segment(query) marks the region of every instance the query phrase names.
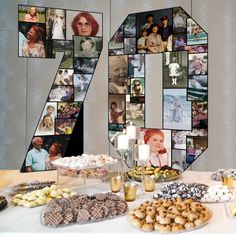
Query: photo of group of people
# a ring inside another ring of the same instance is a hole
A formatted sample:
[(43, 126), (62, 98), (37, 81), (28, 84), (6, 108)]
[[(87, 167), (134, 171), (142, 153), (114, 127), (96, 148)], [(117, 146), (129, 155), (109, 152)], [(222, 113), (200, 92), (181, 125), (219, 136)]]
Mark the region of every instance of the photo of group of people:
[(187, 154), (186, 161), (188, 164), (192, 164), (192, 162), (206, 150), (208, 144), (208, 140), (207, 137), (188, 137), (186, 143), (187, 141)]
[[(187, 161), (187, 138), (192, 137), (207, 137), (208, 130), (205, 124), (207, 121), (203, 118), (199, 123), (199, 114), (195, 118), (193, 106), (196, 103), (207, 102), (208, 98), (208, 46), (207, 33), (180, 7), (137, 13), (128, 15), (124, 21), (114, 34), (109, 42), (109, 62), (108, 80), (109, 102), (109, 138), (113, 137), (119, 131), (115, 125), (119, 125), (120, 128), (124, 128), (129, 121), (140, 127), (145, 127), (145, 115), (150, 115), (145, 113), (145, 96), (149, 96), (148, 92), (145, 88), (145, 83), (147, 79), (145, 72), (145, 67), (148, 54), (162, 53), (163, 64), (162, 71), (163, 75), (162, 82), (163, 91), (162, 122), (162, 128), (166, 130), (173, 130), (170, 148), (173, 152), (172, 159), (169, 164), (184, 171), (190, 165)], [(207, 117), (207, 109), (204, 105), (204, 111), (198, 112)], [(117, 119), (111, 119), (111, 112), (116, 115)], [(121, 102), (114, 101), (119, 97)]]
[[(35, 136), (45, 136), (54, 135), (65, 134), (67, 135), (72, 134), (72, 131), (79, 114), (81, 107), (81, 103), (77, 102), (78, 103), (63, 102), (59, 103), (55, 102), (47, 102), (42, 114), (36, 130), (35, 132)], [(61, 132), (57, 131), (61, 130)], [(64, 128), (61, 127), (63, 126)]]
[(71, 69), (59, 69), (57, 72), (57, 74), (53, 84), (56, 85), (73, 85), (73, 72), (75, 72)]
[[(19, 5), (18, 9), (19, 31), (19, 57), (23, 57), (56, 58), (58, 52), (63, 54), (59, 67), (57, 71), (43, 111), (34, 134), (33, 139), (44, 141), (44, 139), (55, 136), (57, 140), (61, 140), (64, 146), (67, 142), (63, 143), (63, 139), (68, 141), (72, 134), (76, 122), (79, 117), (84, 100), (103, 46), (102, 33), (102, 13), (98, 13), (63, 9), (23, 5)], [(27, 154), (41, 149), (34, 150), (32, 145)], [(32, 171), (41, 170), (46, 170), (41, 168), (31, 168)], [(26, 161), (24, 171), (29, 166), (29, 162)], [(32, 160), (38, 157), (32, 156)], [(49, 146), (46, 151), (49, 152)]]

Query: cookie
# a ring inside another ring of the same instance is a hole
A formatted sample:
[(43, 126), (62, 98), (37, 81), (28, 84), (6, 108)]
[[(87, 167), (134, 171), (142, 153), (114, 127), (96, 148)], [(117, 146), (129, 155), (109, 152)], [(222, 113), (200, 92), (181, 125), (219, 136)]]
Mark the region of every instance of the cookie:
[(77, 213), (77, 218), (76, 222), (79, 223), (84, 223), (90, 220), (91, 216), (91, 215), (88, 210), (84, 209), (80, 209), (82, 210), (78, 210)]
[(63, 221), (63, 217), (61, 212), (45, 212), (43, 216), (44, 221), (45, 225), (50, 226), (56, 226), (62, 223)]

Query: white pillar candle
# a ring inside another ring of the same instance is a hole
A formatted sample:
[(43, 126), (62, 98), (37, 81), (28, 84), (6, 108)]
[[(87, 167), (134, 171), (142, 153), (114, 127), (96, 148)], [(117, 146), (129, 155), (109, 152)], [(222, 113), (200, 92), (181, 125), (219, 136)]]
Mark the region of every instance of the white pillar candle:
[(117, 143), (117, 148), (118, 150), (127, 149), (129, 148), (129, 136), (125, 134), (122, 134), (118, 136)]
[(141, 160), (145, 161), (149, 159), (150, 157), (150, 145), (144, 144), (140, 144), (139, 147), (139, 160)]
[(136, 126), (134, 125), (129, 125), (126, 127), (126, 131), (127, 135), (131, 138), (129, 139), (136, 139), (137, 137), (136, 130)]

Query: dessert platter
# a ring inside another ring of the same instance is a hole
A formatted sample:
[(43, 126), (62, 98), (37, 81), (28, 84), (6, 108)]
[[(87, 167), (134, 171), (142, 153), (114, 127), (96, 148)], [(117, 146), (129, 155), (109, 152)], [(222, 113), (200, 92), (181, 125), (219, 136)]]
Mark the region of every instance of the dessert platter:
[(184, 232), (197, 229), (204, 226), (208, 223), (212, 216), (212, 211), (200, 203), (195, 202), (191, 199), (182, 199), (178, 198), (173, 200), (169, 199), (161, 199), (150, 201), (146, 201), (137, 207), (132, 210), (128, 212), (128, 219), (131, 225), (140, 230), (148, 232), (155, 231), (162, 233), (177, 233)]
[(8, 203), (5, 197), (4, 196), (0, 196), (0, 211), (1, 211), (6, 208), (6, 207)]
[(51, 185), (55, 184), (55, 181), (46, 181), (42, 182), (38, 181), (31, 181), (33, 182), (26, 183), (22, 183), (9, 188), (8, 191), (9, 191), (8, 195), (11, 196), (15, 196), (17, 194), (24, 194), (28, 192), (30, 192), (36, 190), (42, 189), (46, 187), (50, 187)]
[(153, 198), (156, 199), (162, 198), (165, 199), (173, 199), (178, 198), (185, 199), (189, 198), (195, 201), (204, 202), (221, 202), (230, 201), (234, 199), (234, 195), (232, 189), (228, 188), (229, 187), (219, 185), (213, 186), (209, 186), (204, 184), (198, 183), (187, 183), (173, 182), (168, 184), (161, 188), (161, 190), (154, 194)]
[(220, 181), (222, 180), (222, 176), (224, 175), (228, 175), (232, 176), (235, 181), (236, 179), (236, 169), (227, 169), (229, 170), (223, 169), (218, 169), (218, 170), (212, 173), (211, 178), (213, 180)]
[[(144, 175), (154, 175), (155, 177), (156, 182), (163, 182), (172, 181), (177, 179), (181, 176), (181, 172), (180, 171), (167, 166), (160, 167), (156, 167), (150, 166), (151, 167), (146, 166), (145, 168), (144, 166)], [(135, 179), (133, 180), (137, 181), (141, 182), (142, 176), (142, 167), (140, 166), (138, 166), (131, 169), (127, 172), (127, 176), (130, 178)]]
[(51, 185), (51, 187), (46, 187), (42, 189), (36, 190), (22, 194), (21, 193), (17, 194), (12, 198), (11, 202), (16, 206), (21, 206), (30, 208), (39, 206), (44, 205), (50, 201), (55, 198), (68, 198), (77, 194), (76, 192), (72, 192), (71, 189), (67, 188), (61, 188), (55, 185)]
[(41, 221), (42, 225), (46, 226), (51, 227), (63, 226), (71, 224), (82, 224), (96, 222), (115, 218), (124, 215), (128, 211), (127, 203), (118, 196), (110, 192), (105, 193), (99, 193), (91, 196), (87, 195), (77, 195), (70, 197), (66, 199), (54, 199), (47, 204), (43, 210), (41, 216)]
[(112, 157), (105, 154), (94, 155), (92, 154), (83, 154), (80, 156), (74, 156), (61, 158), (56, 160), (52, 161), (52, 164), (57, 168), (61, 168), (73, 170), (73, 169), (76, 170), (88, 169), (106, 166), (106, 165), (110, 165), (118, 163), (117, 159), (112, 158)]

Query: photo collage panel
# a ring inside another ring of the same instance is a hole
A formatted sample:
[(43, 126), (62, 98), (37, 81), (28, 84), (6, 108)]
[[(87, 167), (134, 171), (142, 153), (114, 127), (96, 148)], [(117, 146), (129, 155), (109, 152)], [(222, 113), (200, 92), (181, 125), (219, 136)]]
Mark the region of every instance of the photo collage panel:
[[(63, 56), (58, 69), (56, 72), (47, 100), (40, 118), (22, 167), (22, 171), (40, 171), (48, 169), (45, 160), (51, 159), (55, 159), (55, 154), (50, 147), (44, 148), (46, 140), (50, 137), (56, 143), (63, 145), (63, 152), (58, 153), (57, 157), (63, 157), (68, 143), (72, 136), (73, 130), (80, 115), (83, 104), (99, 58), (103, 47), (103, 41), (102, 34), (103, 30), (102, 13), (79, 11), (64, 9), (22, 5), (18, 5), (19, 57), (32, 58), (56, 58), (57, 52), (62, 52)], [(43, 150), (39, 156), (37, 150)], [(38, 165), (33, 163), (39, 163)]]

